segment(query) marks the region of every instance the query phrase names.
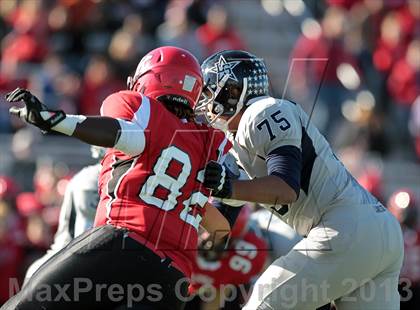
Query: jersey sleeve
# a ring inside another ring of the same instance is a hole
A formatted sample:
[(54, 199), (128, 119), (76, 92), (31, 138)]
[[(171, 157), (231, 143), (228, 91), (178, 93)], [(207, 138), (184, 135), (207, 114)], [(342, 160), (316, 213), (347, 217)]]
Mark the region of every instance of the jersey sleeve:
[(143, 152), (146, 145), (146, 137), (145, 132), (149, 124), (150, 116), (150, 99), (137, 92), (129, 91), (121, 91), (111, 95), (105, 99), (101, 107), (101, 116), (111, 117), (117, 119), (121, 128), (119, 137), (115, 144), (114, 148), (119, 150), (128, 155), (133, 156), (139, 155)]
[(275, 150), (283, 146), (294, 146), (301, 150), (302, 126), (301, 121), (293, 103), (283, 101), (281, 104), (277, 101), (276, 103), (259, 110), (256, 114), (252, 113), (248, 113), (247, 118), (248, 125), (245, 124), (244, 130), (241, 130), (242, 138), (245, 145), (248, 150), (253, 150), (256, 154), (265, 158), (269, 154)]
[(295, 192), (297, 197), (299, 196), (301, 184), (302, 154), (301, 146), (302, 136), (302, 122), (295, 104), (288, 101), (272, 99), (270, 103), (261, 102), (260, 105), (252, 106), (245, 113), (245, 122), (240, 125), (239, 133), (242, 134), (240, 143), (248, 149), (251, 155), (262, 158), (266, 162), (267, 170), (267, 174), (279, 177), (289, 185)]
[(112, 94), (105, 99), (102, 104), (100, 111), (102, 116), (104, 116), (131, 121), (142, 104), (142, 97), (140, 93), (124, 91), (120, 91)]

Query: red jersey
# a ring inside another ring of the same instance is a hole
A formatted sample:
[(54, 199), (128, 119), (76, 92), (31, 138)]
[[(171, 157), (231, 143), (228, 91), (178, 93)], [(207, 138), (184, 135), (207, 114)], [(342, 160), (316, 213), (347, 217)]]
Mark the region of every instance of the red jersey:
[(203, 285), (208, 284), (217, 287), (223, 284), (228, 284), (239, 285), (248, 283), (263, 270), (267, 256), (267, 250), (268, 246), (264, 240), (251, 231), (248, 231), (243, 238), (234, 242), (233, 249), (229, 250), (227, 255), (218, 261), (212, 262), (207, 261), (198, 256), (193, 268), (192, 282), (190, 286), (190, 292), (196, 291)]
[(139, 131), (138, 138), (144, 140), (144, 147), (142, 153), (136, 156), (129, 156), (115, 149), (108, 150), (102, 162), (103, 167), (99, 179), (99, 189), (100, 199), (95, 220), (95, 226), (107, 224), (127, 228), (137, 234), (145, 245), (159, 254), (172, 259), (173, 265), (182, 271), (185, 275), (190, 276), (192, 263), (195, 259), (198, 239), (197, 232), (200, 222), (204, 215), (204, 207), (208, 199), (209, 191), (202, 184), (205, 166), (209, 160), (220, 160), (230, 148), (230, 144), (223, 133), (207, 126), (181, 120), (166, 109), (162, 103), (134, 91), (123, 91), (110, 95), (102, 104), (101, 115), (130, 121), (138, 125)]

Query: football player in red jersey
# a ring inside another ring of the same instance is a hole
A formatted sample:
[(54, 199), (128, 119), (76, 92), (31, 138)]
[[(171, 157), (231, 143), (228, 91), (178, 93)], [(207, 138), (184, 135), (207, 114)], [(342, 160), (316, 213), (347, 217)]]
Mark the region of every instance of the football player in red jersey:
[[(203, 255), (198, 255), (193, 269), (192, 282), (190, 286), (190, 292), (195, 293), (199, 296), (206, 293), (199, 290), (208, 290), (210, 295), (214, 293), (214, 298), (210, 298), (209, 302), (201, 304), (202, 310), (223, 308), (225, 301), (232, 301), (235, 297), (235, 302), (239, 303), (235, 307), (240, 308), (239, 304), (244, 303), (248, 288), (247, 286), (252, 282), (253, 278), (258, 276), (263, 271), (268, 254), (269, 247), (263, 238), (259, 236), (249, 227), (250, 217), (252, 211), (250, 205), (245, 204), (241, 209), (233, 227), (230, 236), (229, 244), (227, 249), (214, 248), (210, 251), (200, 251)], [(192, 309), (193, 305), (188, 305), (186, 309)]]
[[(109, 148), (103, 160), (99, 181), (100, 200), (95, 221), (96, 227), (72, 241), (67, 247), (44, 264), (17, 296), (11, 299), (2, 309), (73, 309), (77, 306), (87, 309), (112, 309), (122, 306), (138, 309), (181, 309), (183, 305), (181, 295), (187, 295), (187, 281), (179, 281), (191, 275), (191, 265), (195, 258), (197, 243), (197, 231), (200, 224), (210, 232), (219, 232), (216, 237), (220, 238), (229, 231), (229, 223), (216, 209), (206, 202), (210, 192), (202, 186), (205, 165), (210, 160), (222, 161), (230, 146), (223, 133), (193, 121), (193, 109), (199, 99), (203, 85), (200, 67), (195, 57), (185, 50), (173, 47), (162, 47), (148, 53), (140, 62), (133, 77), (128, 78), (128, 90), (112, 94), (103, 103), (100, 116), (67, 115), (62, 111), (51, 111), (26, 89), (18, 89), (6, 95), (7, 102), (25, 102), (24, 108), (12, 107), (10, 112), (46, 132), (54, 131), (75, 137), (87, 143)], [(37, 290), (44, 286), (52, 288), (52, 298), (37, 298)], [(63, 291), (53, 290), (57, 287), (65, 288), (71, 297), (63, 298)], [(119, 293), (115, 298), (115, 284)], [(85, 279), (81, 284), (75, 279)], [(103, 287), (98, 291), (98, 285)]]

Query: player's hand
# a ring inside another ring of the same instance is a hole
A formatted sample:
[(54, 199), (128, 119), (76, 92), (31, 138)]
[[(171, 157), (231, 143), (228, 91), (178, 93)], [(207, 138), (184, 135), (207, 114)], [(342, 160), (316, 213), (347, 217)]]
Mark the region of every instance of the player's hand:
[(9, 110), (9, 113), (18, 117), (30, 124), (31, 124), (39, 128), (43, 131), (46, 132), (50, 131), (52, 127), (56, 125), (66, 118), (66, 114), (62, 111), (53, 111), (49, 110), (44, 104), (40, 102), (38, 98), (29, 91), (25, 89), (20, 88), (16, 88), (14, 91), (7, 93), (5, 97), (8, 102), (13, 103), (23, 101), (25, 105), (24, 107), (20, 108), (16, 106), (12, 106)]
[(224, 165), (219, 164), (215, 161), (211, 161), (206, 165), (204, 177), (204, 183), (203, 181), (204, 186), (212, 190), (212, 196), (222, 198), (230, 198), (232, 195), (232, 190), (231, 177), (229, 172)]

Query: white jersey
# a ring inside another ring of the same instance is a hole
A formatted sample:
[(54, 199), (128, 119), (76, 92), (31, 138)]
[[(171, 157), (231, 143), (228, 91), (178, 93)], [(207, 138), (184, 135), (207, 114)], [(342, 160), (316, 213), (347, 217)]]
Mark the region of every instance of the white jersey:
[(296, 230), (301, 236), (306, 236), (313, 226), (318, 224), (322, 215), (330, 208), (338, 204), (377, 204), (380, 208), (379, 202), (359, 185), (333, 153), (328, 143), (314, 125), (308, 124), (308, 116), (299, 106), (289, 101), (265, 96), (251, 100), (251, 104), (244, 113), (240, 121), (233, 143), (234, 154), (240, 164), (245, 170), (251, 179), (268, 175), (265, 159), (270, 152), (282, 146), (294, 146), (300, 149), (302, 153), (302, 165), (299, 196), (297, 201), (289, 206), (275, 205), (266, 205), (265, 207), (276, 211), (277, 215)]
[(98, 188), (98, 178), (101, 167), (100, 163), (92, 166), (87, 166), (80, 171), (72, 178), (67, 186), (60, 212), (58, 229), (55, 235), (53, 244), (44, 256), (32, 263), (26, 272), (24, 284), (26, 284), (28, 280), (40, 266), (41, 266), (56, 253), (62, 249), (72, 240), (92, 227), (94, 220), (99, 199)]
[(97, 165), (88, 166), (79, 171), (70, 181), (66, 189), (63, 202), (61, 208), (59, 219), (59, 225), (54, 238), (54, 242), (51, 247), (52, 250), (59, 250), (66, 246), (70, 241), (92, 227), (94, 220), (99, 199), (98, 188), (98, 179), (101, 168), (101, 164), (95, 164)]

